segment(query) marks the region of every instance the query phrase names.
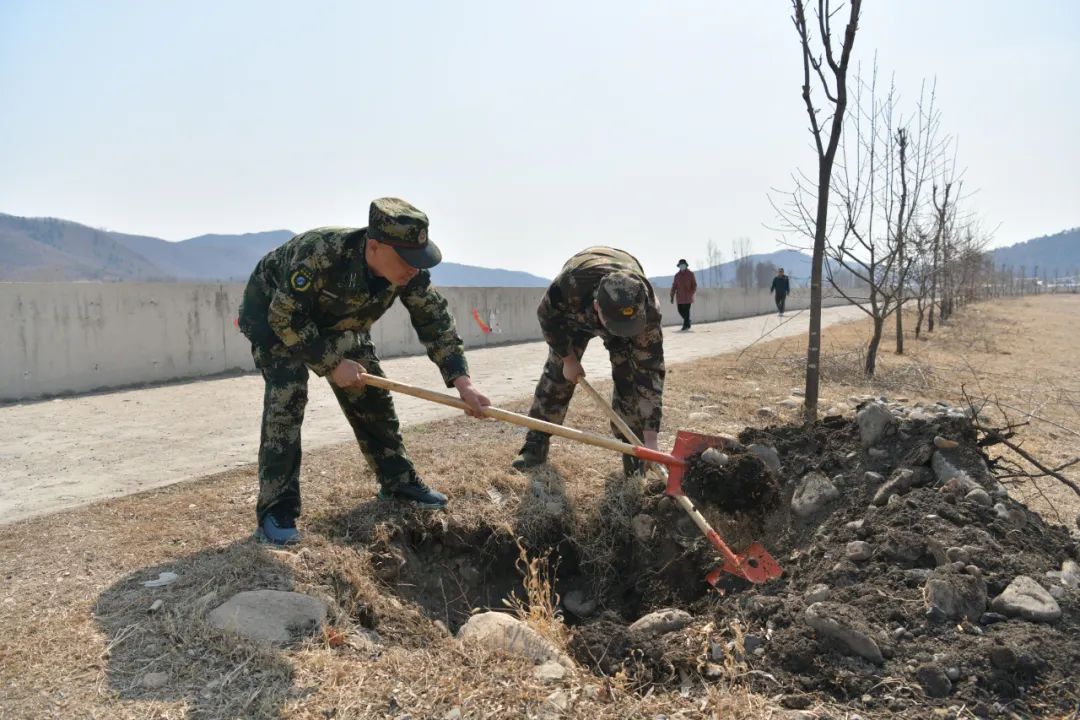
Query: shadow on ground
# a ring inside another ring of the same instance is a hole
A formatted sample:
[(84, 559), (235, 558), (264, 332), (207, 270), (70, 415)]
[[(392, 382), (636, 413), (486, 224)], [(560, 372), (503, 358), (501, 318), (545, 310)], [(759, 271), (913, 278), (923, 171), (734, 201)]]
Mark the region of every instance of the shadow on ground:
[[(239, 591), (261, 589), (292, 590), (293, 574), (276, 552), (250, 540), (207, 549), (172, 562), (140, 569), (109, 587), (100, 597), (93, 610), (95, 620), (106, 636), (107, 680), (109, 691), (119, 699), (152, 703), (182, 703), (191, 718), (276, 717), (292, 685), (292, 668), (281, 651), (214, 628), (205, 619), (210, 611)], [(147, 588), (143, 584), (166, 572), (176, 573), (179, 579), (163, 587)]]

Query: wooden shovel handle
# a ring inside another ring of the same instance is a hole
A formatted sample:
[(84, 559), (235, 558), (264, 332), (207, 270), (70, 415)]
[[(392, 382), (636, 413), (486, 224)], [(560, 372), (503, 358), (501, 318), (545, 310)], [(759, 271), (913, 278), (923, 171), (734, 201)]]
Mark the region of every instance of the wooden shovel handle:
[(604, 411), (615, 425), (617, 429), (621, 432), (628, 442), (638, 445), (642, 445), (642, 441), (602, 395), (583, 377), (578, 379), (578, 383)]
[[(488, 407), (483, 410), (483, 415), (487, 417), (567, 439), (666, 464), (683, 464), (678, 459), (672, 456), (611, 438), (593, 434), (534, 418), (495, 407)], [(366, 384), (466, 411), (471, 409), (465, 402), (454, 396), (382, 377), (365, 373), (361, 375)]]

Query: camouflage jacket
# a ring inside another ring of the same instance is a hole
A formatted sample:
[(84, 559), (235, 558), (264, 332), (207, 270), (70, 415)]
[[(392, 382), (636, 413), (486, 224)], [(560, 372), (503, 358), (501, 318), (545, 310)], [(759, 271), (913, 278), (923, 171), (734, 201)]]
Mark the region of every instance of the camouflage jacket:
[[(626, 351), (633, 368), (641, 418), (645, 421), (645, 429), (657, 431), (661, 423), (663, 386), (666, 372), (664, 360), (660, 309), (653, 290), (636, 258), (623, 251), (607, 247), (593, 247), (580, 252), (568, 260), (545, 294), (538, 309), (538, 318), (547, 344), (561, 357), (567, 357), (579, 338), (600, 337), (611, 351)], [(647, 323), (644, 331), (635, 337), (625, 338), (613, 335), (604, 328), (594, 307), (595, 294), (601, 279), (609, 273), (622, 270), (630, 272), (644, 279), (649, 291), (646, 313)]]
[(365, 259), (366, 229), (328, 227), (302, 233), (268, 254), (256, 265), (245, 290), (239, 318), (240, 329), (251, 340), (258, 359), (258, 354), (299, 359), (320, 375), (327, 375), (358, 343), (358, 335), (366, 336), (375, 322), (390, 308), (396, 298), (401, 300), (428, 355), (439, 368), (448, 388), (457, 377), (469, 374), (464, 349), (445, 299), (432, 287), (429, 271), (421, 270), (405, 287), (396, 287), (369, 272)]

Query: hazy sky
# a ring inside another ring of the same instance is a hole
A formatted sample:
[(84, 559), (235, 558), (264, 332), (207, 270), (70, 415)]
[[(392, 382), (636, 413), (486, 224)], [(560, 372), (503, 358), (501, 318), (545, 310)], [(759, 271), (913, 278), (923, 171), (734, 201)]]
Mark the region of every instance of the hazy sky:
[[(176, 240), (204, 233), (365, 224), (368, 201), (383, 194), (404, 197), (427, 212), (447, 260), (553, 274), (569, 254), (590, 244), (614, 244), (638, 255), (652, 274), (670, 271), (678, 257), (703, 258), (709, 237), (731, 258), (731, 240), (749, 236), (756, 252), (777, 248), (768, 188), (787, 187), (792, 169), (816, 167), (799, 90), (801, 63), (787, 1), (440, 2), (90, 1), (0, 0), (0, 213), (67, 218), (95, 226)], [(973, 206), (997, 232), (995, 244), (1006, 244), (1080, 225), (1080, 2), (1055, 1), (866, 0), (854, 57), (869, 64), (876, 49), (883, 72), (894, 72), (904, 96), (913, 101), (922, 78), (937, 76), (945, 130), (956, 134)]]

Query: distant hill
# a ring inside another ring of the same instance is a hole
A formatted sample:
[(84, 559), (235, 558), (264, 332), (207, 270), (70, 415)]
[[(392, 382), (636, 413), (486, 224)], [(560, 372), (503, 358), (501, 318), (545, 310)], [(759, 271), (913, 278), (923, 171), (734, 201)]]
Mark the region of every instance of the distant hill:
[[(808, 284), (811, 272), (811, 256), (796, 250), (786, 249), (770, 253), (749, 255), (747, 261), (754, 264), (770, 263), (777, 268), (783, 268), (790, 278), (793, 287), (801, 287)], [(738, 259), (727, 262), (700, 270), (693, 268), (699, 288), (716, 287), (736, 287)], [(670, 289), (676, 269), (674, 267), (669, 275), (659, 276), (649, 278), (654, 287)]]
[(1035, 269), (1038, 268), (1038, 278), (1045, 276), (1050, 279), (1076, 276), (1080, 270), (1080, 228), (1075, 228), (1052, 235), (1037, 238), (1005, 247), (992, 250), (994, 261), (998, 266), (1011, 266), (1019, 274), (1021, 266), (1028, 277), (1035, 276)]
[[(0, 281), (229, 281), (246, 280), (258, 260), (273, 248), (293, 237), (293, 231), (281, 230), (233, 235), (205, 235), (173, 243), (156, 237), (131, 235), (96, 229), (70, 221), (48, 218), (24, 218), (0, 213)], [(543, 287), (549, 280), (527, 273), (444, 262), (433, 270), (435, 284), (446, 286)]]
[(120, 234), (98, 230), (71, 222), (49, 218), (24, 218), (0, 214), (0, 280), (47, 281), (82, 280), (116, 281), (125, 280), (157, 280), (170, 278), (172, 274), (122, 242)]
[(454, 286), (489, 287), (547, 287), (552, 281), (526, 272), (487, 268), (453, 263), (444, 261), (432, 269), (432, 278), (435, 285), (450, 287)]

